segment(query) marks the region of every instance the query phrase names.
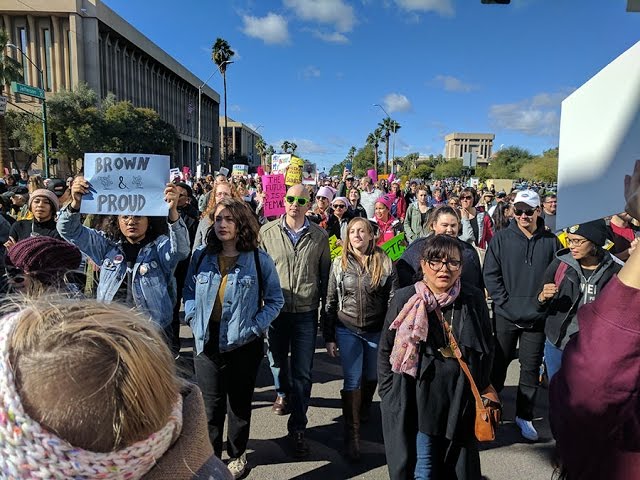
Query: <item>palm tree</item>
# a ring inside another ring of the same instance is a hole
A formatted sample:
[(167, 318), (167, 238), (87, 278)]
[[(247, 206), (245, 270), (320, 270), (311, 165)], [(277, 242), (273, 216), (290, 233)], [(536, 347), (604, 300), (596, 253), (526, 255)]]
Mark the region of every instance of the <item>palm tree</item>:
[[(6, 55), (7, 47), (7, 43), (9, 43), (9, 36), (5, 30), (0, 30), (0, 96), (3, 95), (5, 85), (13, 81), (18, 81), (22, 80), (21, 64), (14, 59)], [(8, 144), (8, 136), (5, 115), (0, 115), (0, 177), (4, 176), (5, 169), (10, 163)]]
[(223, 161), (226, 167), (228, 157), (227, 126), (227, 95), (226, 72), (227, 66), (232, 63), (231, 59), (235, 53), (231, 48), (226, 40), (221, 38), (217, 38), (212, 48), (212, 59), (218, 68), (223, 78), (224, 92), (224, 134), (223, 136), (224, 142), (223, 146), (224, 150), (224, 157)]
[(297, 148), (298, 147), (296, 143), (292, 142), (290, 144), (291, 154), (294, 154)]
[(281, 148), (283, 153), (289, 153), (289, 149), (291, 148), (291, 143), (287, 140), (286, 140), (282, 142)]
[(382, 129), (378, 127), (373, 132), (369, 134), (366, 140), (366, 143), (374, 148), (374, 163), (375, 161), (374, 167), (377, 172), (378, 166), (378, 150), (380, 142), (383, 141)]
[(261, 165), (265, 165), (264, 158), (267, 147), (266, 143), (262, 137), (260, 137), (255, 143), (255, 148), (258, 153), (260, 157), (260, 161)]
[(389, 117), (385, 117), (383, 121), (378, 124), (378, 128), (380, 128), (384, 133), (385, 140), (384, 141), (386, 145), (385, 148), (386, 155), (385, 158), (385, 163), (384, 174), (388, 173), (389, 155), (389, 141), (390, 135), (399, 129), (400, 125)]

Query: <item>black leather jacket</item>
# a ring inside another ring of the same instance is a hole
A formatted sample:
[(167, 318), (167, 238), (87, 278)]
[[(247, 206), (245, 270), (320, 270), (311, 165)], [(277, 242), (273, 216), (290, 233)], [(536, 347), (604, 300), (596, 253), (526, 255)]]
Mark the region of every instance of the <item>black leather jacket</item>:
[(335, 342), (335, 330), (338, 323), (358, 333), (373, 332), (381, 331), (387, 309), (391, 288), (391, 273), (392, 263), (388, 257), (384, 255), (383, 275), (379, 286), (374, 289), (371, 288), (371, 279), (369, 275), (356, 259), (350, 256), (347, 268), (343, 270), (341, 264), (342, 257), (338, 257), (333, 261), (329, 281), (326, 306), (326, 317), (323, 331), (325, 342)]

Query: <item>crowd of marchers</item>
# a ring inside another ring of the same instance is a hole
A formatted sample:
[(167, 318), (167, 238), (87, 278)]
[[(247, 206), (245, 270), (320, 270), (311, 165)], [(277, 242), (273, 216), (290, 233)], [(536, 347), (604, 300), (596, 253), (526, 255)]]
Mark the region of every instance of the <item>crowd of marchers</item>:
[[(343, 374), (341, 397), (345, 457), (360, 462), (360, 425), (370, 421), (377, 389), (389, 477), (393, 479), (482, 479), (474, 391), (503, 390), (509, 364), (518, 357), (520, 366), (514, 422), (525, 440), (539, 441), (534, 418), (549, 417), (556, 442), (556, 473), (564, 479), (640, 478), (640, 420), (637, 407), (640, 383), (640, 255), (637, 251), (640, 214), (640, 164), (624, 181), (626, 203), (616, 215), (557, 229), (557, 192), (543, 185), (521, 185), (511, 191), (468, 187), (459, 179), (426, 182), (356, 178), (346, 169), (341, 178), (320, 178), (315, 185), (288, 184), (281, 216), (265, 217), (266, 195), (259, 176), (177, 177), (164, 188), (167, 217), (84, 215), (81, 202), (92, 186), (86, 178), (42, 178), (24, 171), (0, 180), (0, 438), (2, 478), (127, 478), (134, 479), (241, 478), (250, 470), (251, 412), (257, 374), (266, 352), (274, 387), (272, 415), (288, 416), (289, 454), (301, 460), (312, 454), (305, 435), (312, 392), (316, 338), (321, 333), (329, 357), (338, 358)], [(179, 327), (187, 324), (193, 336), (193, 362), (186, 365)], [(550, 411), (537, 408), (539, 390), (549, 383)], [(383, 247), (396, 238), (402, 246), (402, 257), (392, 259)]]

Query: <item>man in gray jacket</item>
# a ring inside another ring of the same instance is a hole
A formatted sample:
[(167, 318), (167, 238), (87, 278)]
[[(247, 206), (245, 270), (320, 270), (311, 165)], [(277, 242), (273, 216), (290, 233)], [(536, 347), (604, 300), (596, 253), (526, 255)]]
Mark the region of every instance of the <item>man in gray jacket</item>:
[[(307, 457), (310, 451), (303, 435), (308, 421), (306, 415), (311, 394), (312, 380), (311, 376), (318, 323), (318, 308), (325, 303), (330, 265), (330, 255), (327, 232), (307, 219), (306, 214), (310, 206), (309, 194), (303, 185), (293, 185), (287, 192), (285, 198), (285, 216), (263, 226), (260, 231), (261, 245), (273, 258), (283, 291), (285, 304), (279, 315), (271, 324), (268, 331), (268, 356), (277, 394), (272, 410), (278, 415), (291, 414), (287, 424), (295, 458)], [(290, 350), (291, 354), (290, 366), (288, 355)]]

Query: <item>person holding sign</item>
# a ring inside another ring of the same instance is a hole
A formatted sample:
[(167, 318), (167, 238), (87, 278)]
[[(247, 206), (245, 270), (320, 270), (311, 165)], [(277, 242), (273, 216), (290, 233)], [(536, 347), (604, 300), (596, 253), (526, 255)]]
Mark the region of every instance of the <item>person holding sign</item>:
[(264, 335), (284, 304), (283, 294), (273, 260), (264, 250), (258, 250), (259, 225), (253, 212), (242, 199), (225, 198), (218, 202), (213, 213), (213, 224), (207, 234), (206, 243), (194, 252), (187, 274), (184, 292), (185, 306), (185, 318), (193, 330), (195, 345), (194, 365), (197, 382), (203, 393), (208, 422), (209, 438), (217, 457), (222, 455), (224, 423), (228, 405), (227, 451), (230, 458), (229, 467), (235, 478), (242, 477), (247, 465), (246, 449), (250, 431), (251, 405), (258, 369), (264, 354)]
[(377, 383), (377, 349), (391, 289), (391, 275), (392, 263), (388, 256), (376, 245), (373, 226), (366, 218), (355, 218), (348, 223), (342, 254), (333, 261), (328, 287), (324, 336), (328, 355), (335, 358), (339, 347), (344, 379), (342, 398), (342, 409), (345, 426), (345, 441), (349, 458), (354, 461), (360, 459), (360, 422), (367, 421)]
[(81, 225), (80, 210), (83, 196), (89, 192), (90, 185), (84, 177), (77, 177), (72, 186), (72, 201), (61, 211), (57, 226), (59, 234), (66, 240), (74, 244), (100, 267), (100, 280), (97, 290), (97, 300), (106, 303), (119, 302), (147, 313), (170, 340), (173, 309), (176, 299), (175, 279), (173, 273), (178, 262), (189, 255), (190, 247), (188, 231), (177, 210), (179, 195), (177, 187), (169, 183), (164, 191), (165, 200), (169, 205), (168, 218), (127, 215), (112, 216), (107, 223), (105, 234)]
[(460, 241), (446, 234), (428, 237), (420, 259), (420, 266), (424, 279), (395, 292), (388, 309), (380, 340), (378, 358), (379, 393), (381, 400), (382, 424), (389, 475), (392, 480), (417, 479), (481, 479), (478, 443), (474, 433), (475, 403), (468, 380), (459, 363), (452, 345), (454, 339), (479, 391), (484, 391), (490, 384), (490, 374), (493, 357), (493, 343), (491, 322), (483, 291), (459, 281), (464, 265)]
[(401, 222), (391, 215), (391, 209), (393, 202), (393, 198), (388, 193), (378, 198), (375, 203), (375, 215), (374, 220), (378, 228), (377, 246), (380, 246), (403, 231), (403, 226)]

